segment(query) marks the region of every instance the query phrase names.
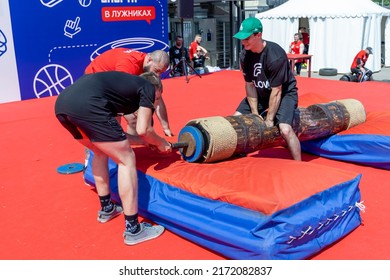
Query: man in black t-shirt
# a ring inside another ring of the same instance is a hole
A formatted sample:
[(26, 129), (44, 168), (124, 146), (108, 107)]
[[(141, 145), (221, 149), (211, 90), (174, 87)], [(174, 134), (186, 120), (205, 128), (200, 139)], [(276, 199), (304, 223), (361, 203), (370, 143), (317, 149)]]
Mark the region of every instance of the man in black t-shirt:
[(300, 143), (292, 127), (294, 112), (297, 107), (298, 99), (296, 80), (291, 70), (287, 55), (280, 46), (273, 42), (263, 40), (262, 35), (263, 28), (260, 20), (253, 17), (244, 20), (241, 24), (239, 32), (234, 35), (235, 38), (240, 39), (244, 48), (240, 54), (240, 63), (245, 81), (246, 98), (240, 103), (234, 115), (245, 114), (261, 114), (268, 109), (267, 113), (264, 120), (267, 127), (278, 126), (281, 135), (285, 140), (294, 160), (301, 160), (301, 152)]
[(183, 76), (187, 75), (188, 71), (186, 63), (184, 63), (180, 60), (184, 57), (185, 60), (189, 63), (190, 63), (189, 53), (187, 49), (183, 45), (183, 40), (182, 36), (177, 36), (176, 39), (175, 45), (170, 48), (169, 52), (171, 67), (175, 67), (171, 74), (173, 76)]
[[(63, 90), (57, 98), (55, 106), (55, 114), (60, 123), (83, 145), (94, 152), (92, 168), (96, 189), (100, 200), (101, 208), (98, 212), (98, 222), (105, 223), (124, 212), (125, 222), (124, 242), (128, 245), (133, 245), (157, 237), (163, 233), (164, 227), (157, 225), (153, 226), (147, 223), (138, 223), (138, 186), (135, 156), (130, 144), (145, 144), (164, 153), (172, 151), (170, 143), (156, 133), (151, 125), (151, 121), (155, 106), (162, 93), (162, 84), (160, 79), (156, 74), (149, 72), (136, 76), (121, 72), (112, 71), (85, 75), (78, 79), (75, 83)], [(111, 201), (108, 164), (108, 157), (118, 164), (118, 190), (122, 205), (118, 205)], [(138, 136), (126, 134), (119, 123), (116, 116), (130, 114), (138, 111), (136, 128)]]

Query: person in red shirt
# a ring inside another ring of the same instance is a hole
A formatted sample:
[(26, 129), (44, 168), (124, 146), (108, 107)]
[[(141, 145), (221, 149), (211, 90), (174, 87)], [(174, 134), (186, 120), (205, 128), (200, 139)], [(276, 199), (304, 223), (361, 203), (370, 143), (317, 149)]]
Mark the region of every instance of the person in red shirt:
[[(103, 53), (94, 59), (85, 69), (85, 74), (110, 71), (119, 71), (135, 75), (139, 75), (146, 72), (152, 72), (159, 75), (166, 71), (169, 66), (169, 55), (165, 52), (161, 50), (157, 50), (150, 53), (144, 53), (139, 51), (126, 48), (114, 48)], [(167, 110), (164, 102), (161, 97), (158, 101), (156, 108), (156, 114), (160, 122), (166, 136), (173, 136), (169, 126)], [(127, 128), (127, 132), (132, 135), (136, 135), (135, 125), (137, 112), (124, 116), (128, 123)]]
[(368, 59), (369, 55), (373, 53), (373, 51), (371, 47), (367, 47), (367, 48), (358, 52), (353, 61), (351, 65), (351, 72), (357, 75), (358, 77), (358, 81), (362, 81), (365, 75), (363, 74), (368, 74), (370, 77), (372, 73), (369, 69), (365, 68), (365, 64)]
[[(297, 33), (295, 34), (294, 35), (294, 40), (290, 45), (289, 49), (289, 53), (294, 54), (303, 54), (304, 49), (304, 45), (302, 41), (299, 40), (299, 34)], [(296, 71), (296, 75), (299, 76), (302, 68), (303, 59), (297, 59), (295, 62)]]
[[(301, 27), (299, 28), (300, 38), (304, 45), (304, 49), (303, 54), (308, 54), (309, 47), (310, 43), (310, 36), (305, 27)], [(305, 58), (303, 61), (302, 67), (307, 67), (307, 61)]]
[(310, 42), (310, 38), (309, 33), (308, 34), (305, 27), (301, 27), (299, 28), (299, 32), (301, 35), (301, 39), (304, 45), (304, 49), (303, 53), (306, 54), (308, 54), (309, 46)]
[(196, 35), (193, 42), (190, 44), (189, 51), (190, 60), (192, 61), (193, 58), (196, 53), (198, 48), (201, 48), (202, 51), (205, 56), (207, 55), (208, 51), (203, 47), (200, 44), (202, 40), (202, 38), (200, 34), (196, 34)]

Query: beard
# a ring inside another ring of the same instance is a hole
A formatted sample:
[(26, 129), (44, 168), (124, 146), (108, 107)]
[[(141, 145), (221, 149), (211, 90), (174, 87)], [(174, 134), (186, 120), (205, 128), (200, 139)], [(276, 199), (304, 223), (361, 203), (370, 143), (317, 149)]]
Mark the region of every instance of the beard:
[(150, 65), (146, 65), (148, 66), (144, 66), (143, 68), (144, 74), (146, 72), (150, 72), (150, 67), (151, 69)]

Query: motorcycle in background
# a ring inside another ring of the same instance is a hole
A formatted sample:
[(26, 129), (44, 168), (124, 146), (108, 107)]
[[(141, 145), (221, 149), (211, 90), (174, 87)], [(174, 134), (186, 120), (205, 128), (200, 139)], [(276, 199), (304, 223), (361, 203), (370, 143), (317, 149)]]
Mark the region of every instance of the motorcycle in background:
[(348, 74), (343, 75), (340, 79), (342, 81), (355, 82), (359, 83), (367, 81), (372, 81), (373, 79), (373, 75), (372, 71), (367, 69), (366, 71), (358, 73), (352, 72)]

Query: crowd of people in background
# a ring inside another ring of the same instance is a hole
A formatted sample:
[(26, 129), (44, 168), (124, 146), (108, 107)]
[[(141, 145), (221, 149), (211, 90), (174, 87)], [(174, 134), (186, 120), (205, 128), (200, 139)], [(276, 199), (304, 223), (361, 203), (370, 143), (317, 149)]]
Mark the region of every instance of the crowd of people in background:
[(169, 50), (170, 62), (171, 66), (170, 75), (171, 77), (184, 76), (191, 74), (201, 74), (206, 73), (205, 62), (208, 58), (208, 52), (205, 48), (201, 46), (202, 37), (200, 34), (196, 34), (194, 39), (191, 43), (188, 50), (183, 44), (183, 37), (179, 35), (176, 38), (175, 44)]

